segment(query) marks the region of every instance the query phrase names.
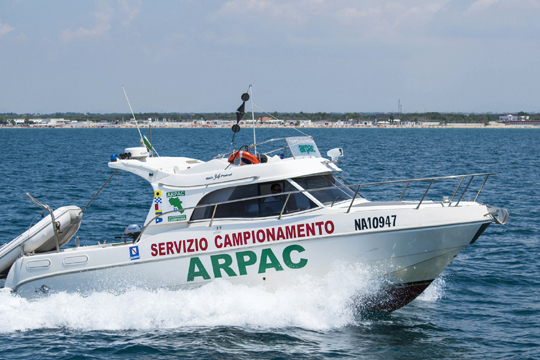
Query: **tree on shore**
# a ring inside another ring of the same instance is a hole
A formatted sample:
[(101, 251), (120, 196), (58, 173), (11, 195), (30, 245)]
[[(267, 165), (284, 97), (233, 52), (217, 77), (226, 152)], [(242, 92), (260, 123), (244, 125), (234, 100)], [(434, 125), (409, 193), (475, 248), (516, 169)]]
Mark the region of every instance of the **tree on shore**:
[[(395, 120), (395, 113), (361, 113), (357, 112), (337, 113), (318, 112), (314, 113), (301, 112), (279, 112), (275, 111), (270, 113), (273, 117), (294, 122), (305, 120), (333, 122), (340, 120), (353, 120), (357, 122), (368, 121), (372, 122), (376, 119), (386, 119)], [(0, 123), (7, 124), (9, 120), (24, 118), (27, 125), (29, 121), (38, 118), (63, 118), (67, 120), (88, 121), (96, 123), (103, 122), (116, 123), (129, 120), (133, 116), (129, 113), (113, 113), (109, 114), (91, 113), (86, 114), (82, 113), (71, 112), (66, 113), (42, 114), (36, 115), (9, 113), (0, 114)], [(434, 121), (444, 123), (487, 123), (499, 120), (499, 114), (485, 113), (477, 114), (426, 112), (428, 113), (400, 113), (401, 122), (408, 122)], [(191, 121), (200, 119), (207, 120), (234, 120), (236, 117), (234, 112), (215, 113), (165, 113), (149, 112), (134, 114), (139, 121), (148, 119), (148, 118), (172, 121)], [(530, 116), (530, 120), (540, 120), (540, 113), (530, 114), (520, 110), (517, 116)], [(268, 115), (262, 112), (255, 113), (255, 119)]]

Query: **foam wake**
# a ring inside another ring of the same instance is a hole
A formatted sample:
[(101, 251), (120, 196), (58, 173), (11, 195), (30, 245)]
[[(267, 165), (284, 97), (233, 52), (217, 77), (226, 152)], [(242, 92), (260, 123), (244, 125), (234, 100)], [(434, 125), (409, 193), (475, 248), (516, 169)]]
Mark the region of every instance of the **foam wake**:
[[(27, 300), (4, 289), (0, 290), (0, 333), (47, 328), (64, 328), (87, 330), (118, 330), (193, 327), (206, 326), (233, 326), (263, 328), (297, 327), (314, 330), (327, 330), (353, 324), (358, 307), (354, 302), (360, 297), (378, 291), (379, 284), (370, 280), (370, 273), (358, 266), (336, 266), (323, 280), (307, 276), (302, 277), (294, 284), (271, 291), (262, 286), (254, 287), (233, 284), (224, 280), (215, 281), (199, 288), (188, 290), (167, 290), (149, 291), (136, 289), (120, 294), (100, 292), (84, 296), (77, 294), (60, 293), (33, 300)], [(424, 301), (437, 300), (437, 295), (422, 295)]]

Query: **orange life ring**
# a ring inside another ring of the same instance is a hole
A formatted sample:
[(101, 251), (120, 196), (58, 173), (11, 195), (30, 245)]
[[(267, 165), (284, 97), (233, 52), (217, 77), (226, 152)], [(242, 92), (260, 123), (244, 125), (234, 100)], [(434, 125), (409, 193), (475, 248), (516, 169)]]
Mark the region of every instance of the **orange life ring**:
[(254, 155), (250, 153), (247, 151), (235, 151), (229, 156), (228, 161), (230, 164), (234, 163), (236, 159), (240, 159), (240, 164), (243, 165), (253, 164), (257, 164), (260, 162), (258, 158)]

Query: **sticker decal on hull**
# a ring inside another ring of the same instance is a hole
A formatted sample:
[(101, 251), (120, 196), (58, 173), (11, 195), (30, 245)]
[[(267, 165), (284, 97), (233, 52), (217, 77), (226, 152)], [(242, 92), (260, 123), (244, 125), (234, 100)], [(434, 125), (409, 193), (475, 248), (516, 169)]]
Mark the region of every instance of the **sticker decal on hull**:
[[(271, 248), (262, 249), (260, 259), (255, 252), (250, 250), (237, 252), (233, 254), (219, 254), (210, 256), (212, 274), (214, 278), (220, 278), (225, 274), (229, 277), (243, 276), (248, 274), (247, 268), (254, 265), (257, 270), (257, 274), (263, 274), (270, 269), (274, 269), (276, 272), (285, 270), (282, 264), (291, 269), (301, 269), (307, 265), (308, 259), (302, 257), (298, 260), (294, 262), (292, 254), (294, 252), (301, 253), (305, 251), (303, 247), (297, 244), (286, 246), (281, 255), (281, 262), (274, 253)], [(200, 277), (204, 280), (211, 280), (211, 275), (199, 257), (191, 257), (187, 277), (187, 282), (191, 282)], [(231, 266), (236, 263), (238, 270), (238, 275)]]
[(133, 246), (129, 248), (130, 254), (130, 260), (135, 260), (140, 259), (140, 255), (138, 246)]
[(367, 218), (355, 219), (355, 231), (369, 230), (370, 229), (385, 228), (395, 227), (396, 223), (397, 215), (388, 215), (390, 216), (369, 217)]

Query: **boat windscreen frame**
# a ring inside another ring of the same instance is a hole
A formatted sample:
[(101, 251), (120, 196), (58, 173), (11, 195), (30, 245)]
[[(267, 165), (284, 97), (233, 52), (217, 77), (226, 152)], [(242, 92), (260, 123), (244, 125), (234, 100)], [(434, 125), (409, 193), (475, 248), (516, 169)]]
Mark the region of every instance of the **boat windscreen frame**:
[[(189, 222), (212, 219), (259, 219), (288, 214), (295, 214), (324, 207), (320, 202), (314, 201), (312, 196), (306, 196), (306, 193), (300, 189), (288, 179), (282, 179), (245, 185), (221, 188), (205, 194), (199, 201), (191, 215)], [(272, 194), (271, 189), (276, 184), (280, 185), (282, 195), (277, 194)], [(216, 208), (204, 206), (216, 203), (222, 203)]]
[[(342, 186), (346, 186), (341, 181), (331, 174), (316, 174), (318, 175), (313, 175), (297, 177), (289, 180), (294, 183), (299, 190), (305, 190), (303, 193), (322, 207), (332, 207), (336, 204), (346, 201), (351, 201), (354, 196), (354, 191)], [(327, 189), (323, 192), (332, 191), (332, 187), (335, 187), (335, 190), (340, 191), (344, 196), (340, 195), (341, 199), (338, 200), (337, 197), (332, 201), (330, 205), (322, 202), (315, 194), (319, 194), (324, 190), (319, 191), (316, 189)], [(307, 188), (299, 184), (297, 180), (302, 179), (312, 179), (315, 178), (321, 178), (328, 182), (325, 186), (319, 187), (315, 187)], [(332, 177), (333, 182), (328, 179), (328, 176)]]
[(316, 203), (318, 206), (322, 208), (326, 206), (323, 204), (316, 198), (305, 189), (292, 179), (287, 179), (287, 181), (293, 185), (297, 190), (302, 191), (302, 193), (312, 201)]

